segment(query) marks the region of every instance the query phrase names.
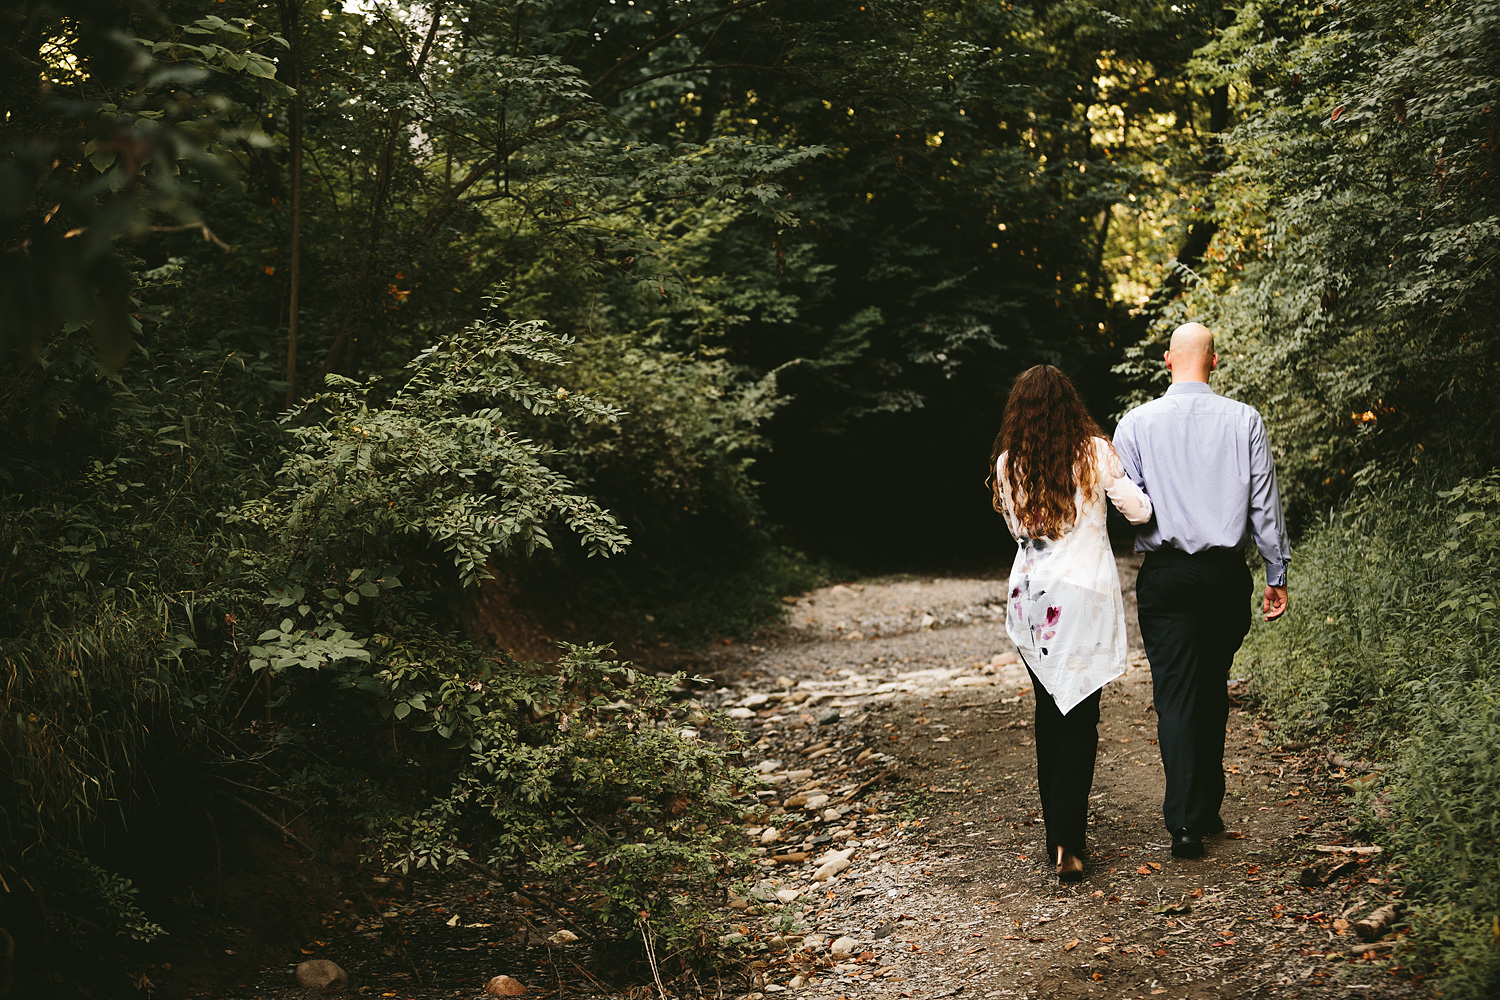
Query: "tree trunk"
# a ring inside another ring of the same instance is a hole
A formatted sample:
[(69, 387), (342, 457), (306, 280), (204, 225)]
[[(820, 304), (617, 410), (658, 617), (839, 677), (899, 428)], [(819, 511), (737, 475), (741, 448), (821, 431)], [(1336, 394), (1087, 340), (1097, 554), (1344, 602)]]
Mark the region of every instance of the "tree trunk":
[[(369, 319), (375, 292), (376, 256), (386, 220), (389, 187), (393, 170), (397, 144), (404, 134), (401, 109), (394, 108), (388, 113), (386, 139), (380, 159), (365, 241), (365, 249), (354, 285), (354, 301), (338, 331), (324, 360), (323, 375), (339, 370), (349, 363), (356, 332), (361, 324)], [(411, 80), (419, 82), (443, 16), (443, 4), (439, 1), (431, 8), (431, 18), (422, 48), (409, 62), (407, 69)]]
[(290, 44), (292, 86), (296, 91), (291, 108), (290, 133), (290, 167), (291, 213), (289, 278), (290, 283), (286, 376), (287, 383), (286, 408), (291, 410), (296, 398), (297, 358), (300, 297), (300, 234), (302, 214), (304, 124), (303, 118), (301, 0), (284, 0), (282, 7), (282, 29)]

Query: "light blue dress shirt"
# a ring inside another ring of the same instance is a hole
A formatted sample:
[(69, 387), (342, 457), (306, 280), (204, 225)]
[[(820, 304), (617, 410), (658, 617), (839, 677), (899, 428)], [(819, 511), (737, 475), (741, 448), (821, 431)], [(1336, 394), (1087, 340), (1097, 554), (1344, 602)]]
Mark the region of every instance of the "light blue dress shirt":
[(1290, 553), (1275, 470), (1262, 417), (1253, 407), (1217, 394), (1204, 382), (1172, 383), (1165, 395), (1127, 412), (1117, 427), (1113, 440), (1127, 475), (1149, 495), (1155, 517), (1137, 531), (1136, 551), (1147, 552), (1170, 546), (1190, 554), (1214, 547), (1241, 549), (1252, 537), (1265, 563), (1267, 584), (1285, 587)]

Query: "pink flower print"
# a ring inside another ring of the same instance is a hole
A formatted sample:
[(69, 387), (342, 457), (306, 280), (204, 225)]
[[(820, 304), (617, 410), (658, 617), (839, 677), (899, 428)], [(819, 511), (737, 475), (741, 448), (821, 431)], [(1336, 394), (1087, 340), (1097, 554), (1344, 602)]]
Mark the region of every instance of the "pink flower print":
[(1041, 638), (1043, 641), (1054, 639), (1057, 633), (1055, 629), (1042, 632)]
[(1056, 625), (1060, 617), (1061, 607), (1048, 607), (1046, 615), (1046, 625), (1049, 627)]
[(1013, 598), (1019, 597), (1022, 589), (1018, 586), (1012, 588), (1010, 595)]

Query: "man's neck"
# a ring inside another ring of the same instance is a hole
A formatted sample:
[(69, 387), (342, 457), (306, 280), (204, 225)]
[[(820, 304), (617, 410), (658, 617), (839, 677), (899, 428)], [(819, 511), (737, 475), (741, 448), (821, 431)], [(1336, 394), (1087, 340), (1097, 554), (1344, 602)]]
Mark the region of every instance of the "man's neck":
[(1208, 384), (1209, 380), (1208, 373), (1193, 372), (1191, 373), (1183, 373), (1173, 370), (1172, 375), (1172, 384), (1195, 382)]

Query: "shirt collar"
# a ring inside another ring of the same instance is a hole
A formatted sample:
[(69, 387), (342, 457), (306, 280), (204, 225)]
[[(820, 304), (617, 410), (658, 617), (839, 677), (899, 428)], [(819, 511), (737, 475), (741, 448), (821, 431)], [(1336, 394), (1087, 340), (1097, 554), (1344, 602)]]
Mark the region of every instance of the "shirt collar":
[(1202, 382), (1190, 381), (1173, 383), (1167, 388), (1166, 395), (1185, 394), (1215, 394), (1209, 384)]

